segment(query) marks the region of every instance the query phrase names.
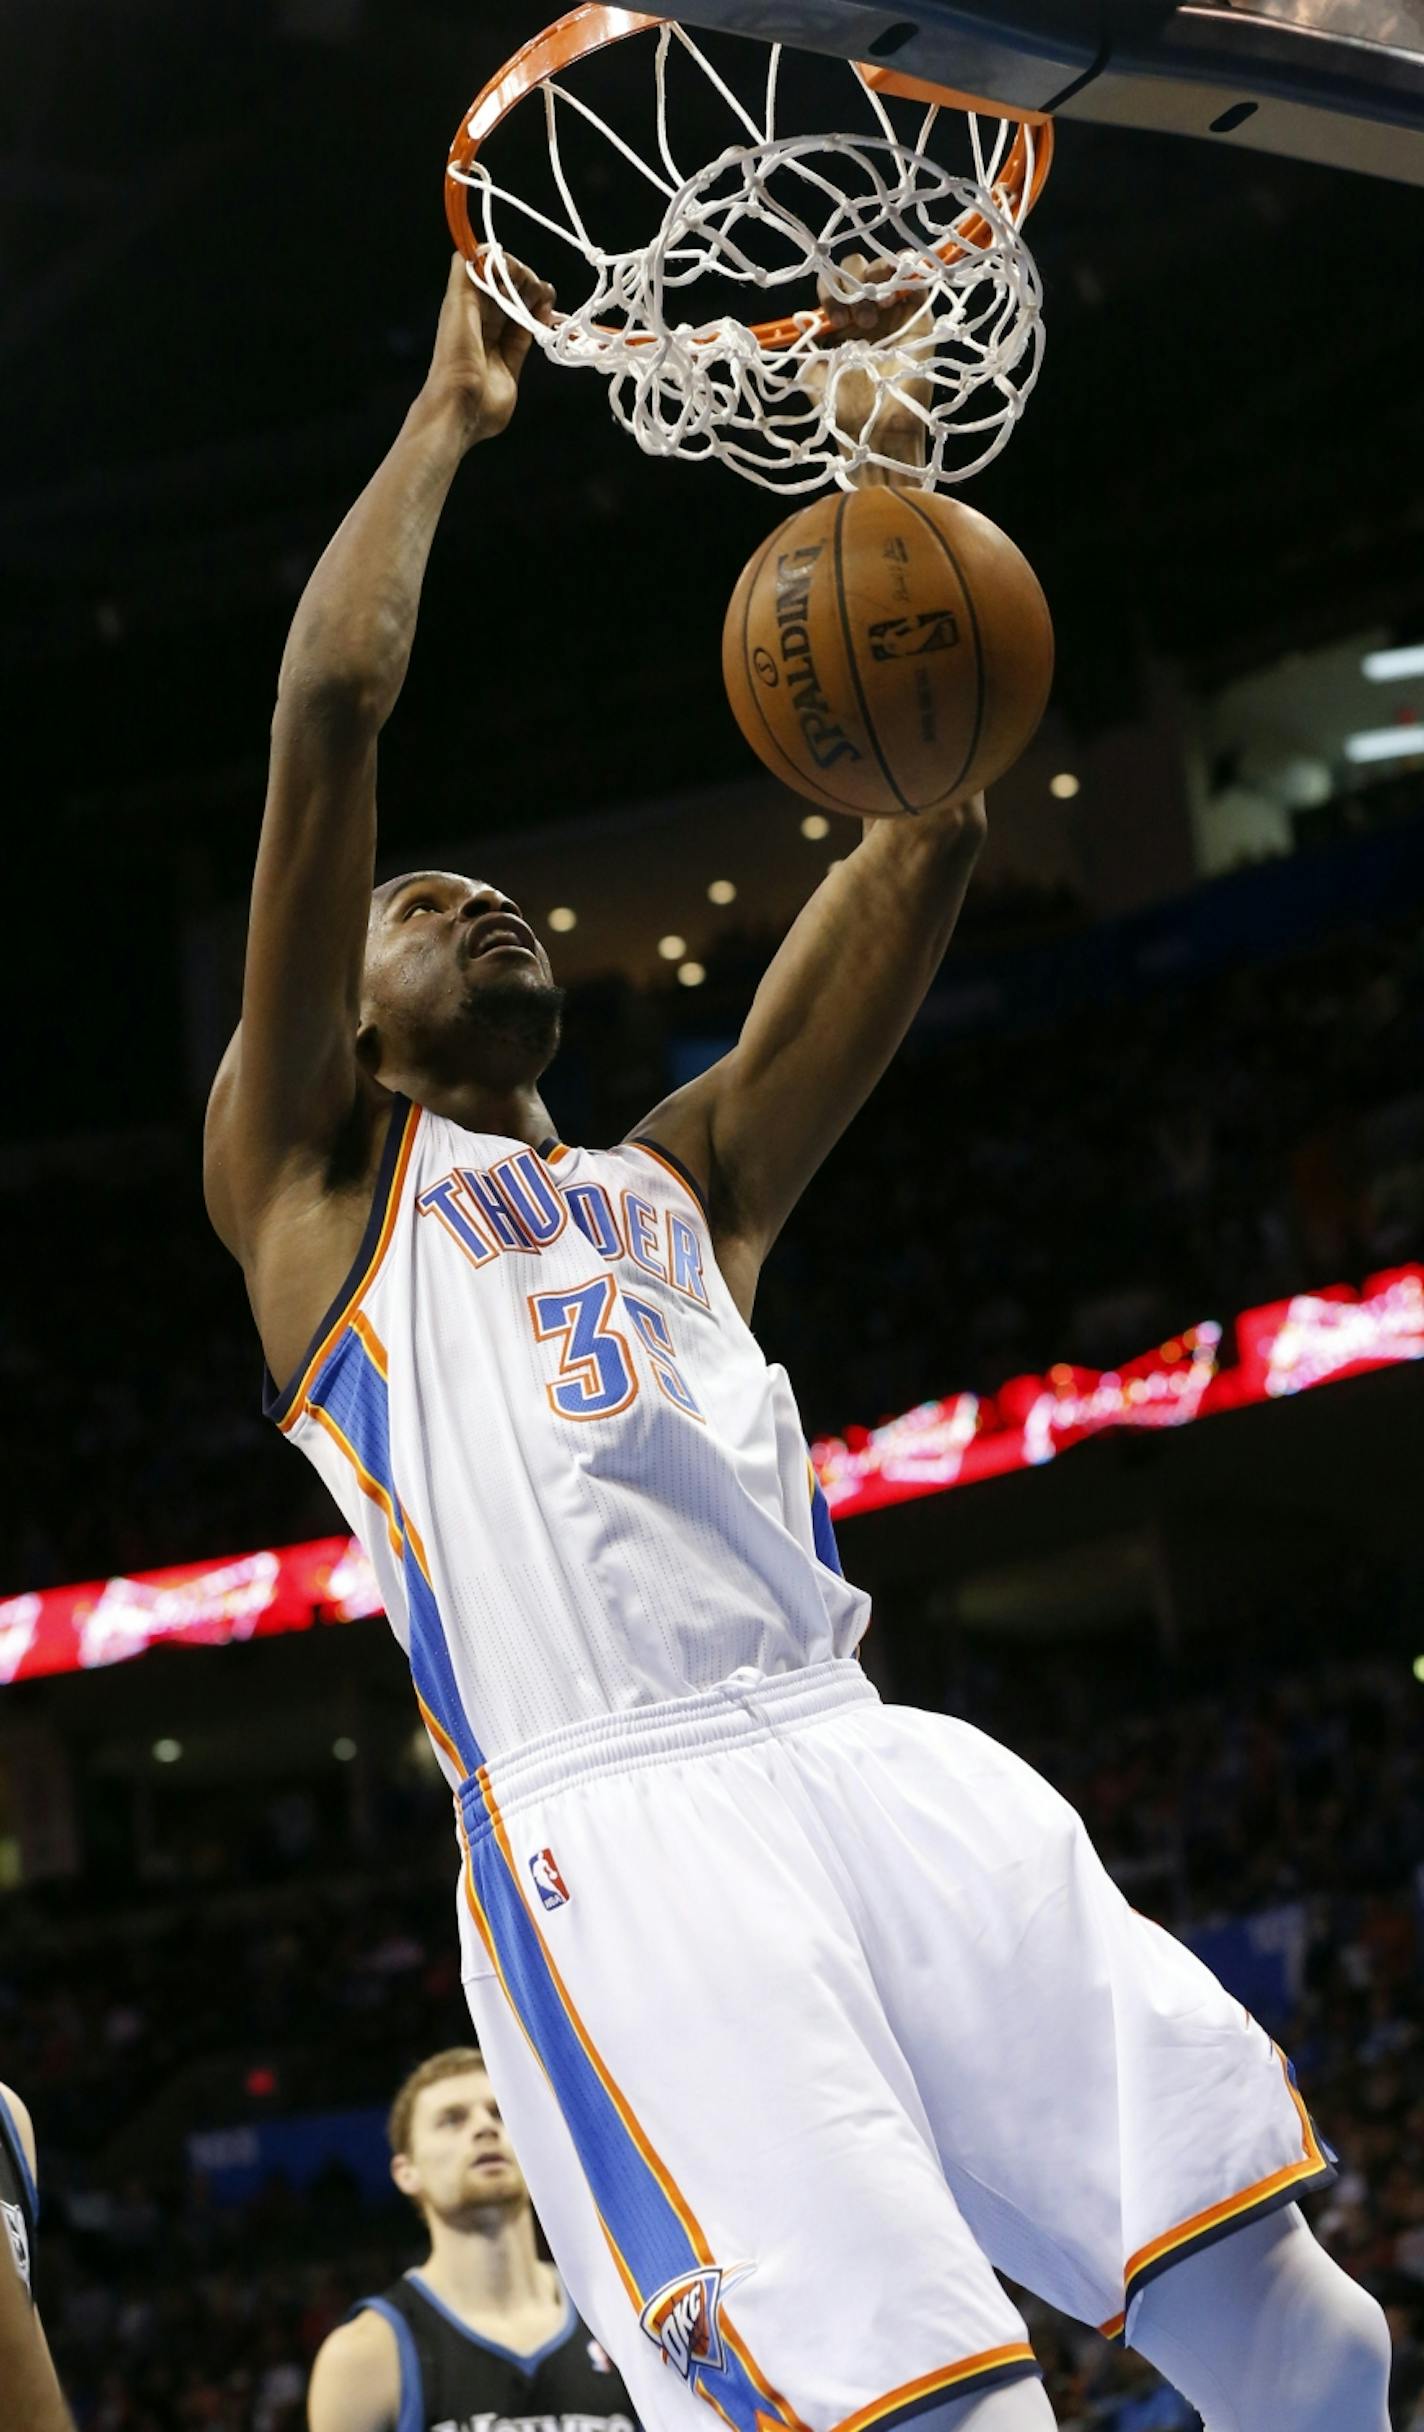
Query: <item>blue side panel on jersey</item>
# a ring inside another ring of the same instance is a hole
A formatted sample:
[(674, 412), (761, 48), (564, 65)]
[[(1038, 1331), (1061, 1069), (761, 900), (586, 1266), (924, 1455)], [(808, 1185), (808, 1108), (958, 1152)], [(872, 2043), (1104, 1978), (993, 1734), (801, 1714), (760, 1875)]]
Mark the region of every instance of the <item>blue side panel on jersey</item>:
[(844, 1576), (827, 1500), (819, 1481), (813, 1474), (811, 1490), (811, 1505), (813, 1540), (817, 1556), (823, 1564), (840, 1576)]
[(362, 2311), (371, 2311), (386, 2321), (395, 2334), (399, 2359), (400, 2403), (395, 2432), (425, 2432), (426, 2420), (422, 2372), (417, 2348), (410, 2326), (399, 2310), (381, 2296), (358, 2300), (347, 2320)]
[(353, 1327), (345, 1330), (314, 1379), (308, 1393), (309, 1404), (325, 1409), (347, 1438), (366, 1469), (396, 1502), (389, 1441), (388, 1386)]
[(475, 1773), (485, 1760), (466, 1718), (450, 1659), (443, 1621), (434, 1592), (416, 1557), (407, 1534), (404, 1570), (409, 1622), (411, 1672), (420, 1698), (459, 1751), (466, 1775)]
[[(537, 1929), (494, 1836), (478, 1786), (471, 1783), (462, 1796), (475, 1881), (509, 1995), (546, 2072), (576, 2148), (595, 2205), (645, 2300), (703, 2263), (669, 2197), (632, 2136), (564, 2004)], [(741, 2432), (757, 2432), (758, 2417), (776, 2419), (775, 2410), (736, 2355), (727, 2349), (720, 2370), (700, 2365), (697, 2376)]]
[(354, 1328), (345, 1331), (309, 1388), (308, 1404), (324, 1409), (342, 1432), (365, 1469), (389, 1494), (405, 1546), (404, 1574), (410, 1626), (410, 1663), (417, 1694), (459, 1751), (467, 1774), (477, 1770), (483, 1759), (464, 1713), (436, 1597), (413, 1551), (393, 1475), (389, 1436), (388, 1385)]

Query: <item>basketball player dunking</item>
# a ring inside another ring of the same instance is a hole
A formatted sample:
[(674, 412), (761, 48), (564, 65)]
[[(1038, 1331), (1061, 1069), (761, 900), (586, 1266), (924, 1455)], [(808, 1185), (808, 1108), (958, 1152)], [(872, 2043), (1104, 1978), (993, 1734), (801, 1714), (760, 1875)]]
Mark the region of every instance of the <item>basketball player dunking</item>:
[[(918, 2413), (963, 2432), (1028, 2432), (1052, 2422), (1022, 2322), (994, 2267), (1145, 2353), (1200, 2407), (1212, 2432), (1385, 2432), (1388, 2353), (1381, 2311), (1317, 2246), (1293, 2200), (1332, 2172), (1281, 2054), (1185, 1948), (1127, 1908), (1067, 1805), (1014, 1757), (959, 1721), (881, 1705), (855, 1658), (868, 1603), (840, 1574), (789, 1386), (748, 1330), (760, 1265), (797, 1198), (900, 1044), (945, 952), (984, 830), (983, 803), (875, 826), (811, 897), (763, 980), (736, 1048), (607, 1151), (560, 1144), (538, 1090), (558, 1042), (560, 998), (542, 944), (495, 884), (437, 871), (373, 886), (377, 738), (404, 681), (426, 559), (447, 490), (467, 452), (505, 428), (528, 344), (455, 264), (428, 377), (393, 448), (323, 556), (298, 609), (282, 664), (240, 1022), (211, 1103), (207, 1187), (215, 1226), (243, 1264), (281, 1426), (311, 1457), (366, 1544), (460, 1814), (464, 1974), (479, 2041), (561, 2273), (649, 2426), (691, 2432), (710, 2406), (739, 2432), (852, 2432)], [(846, 1304), (876, 1288), (873, 1238)]]
[(347, 2321), (329, 2335), (315, 2359), (308, 2401), (309, 2432), (447, 2432), (496, 2423), (510, 2432), (635, 2432), (631, 2403), (611, 2360), (575, 2311), (554, 2269), (540, 2258), (529, 2194), (479, 2052), (461, 2047), (431, 2056), (397, 2091), (389, 2121), (393, 2179), (419, 2212), (430, 2239), (430, 2256), (377, 2297), (362, 2299)]

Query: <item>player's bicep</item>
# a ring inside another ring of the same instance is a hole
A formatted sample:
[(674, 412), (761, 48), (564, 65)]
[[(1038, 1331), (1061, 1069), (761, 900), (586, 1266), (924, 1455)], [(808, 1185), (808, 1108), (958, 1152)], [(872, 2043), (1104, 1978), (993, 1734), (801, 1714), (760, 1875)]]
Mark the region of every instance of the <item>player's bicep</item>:
[(394, 2331), (383, 2317), (368, 2309), (330, 2334), (317, 2354), (308, 2391), (307, 2414), (309, 2432), (392, 2432), (399, 2416), (401, 2395), (399, 2355)]
[(355, 700), (306, 697), (280, 701), (274, 722), (271, 775), (253, 886), (243, 981), (241, 1030), (214, 1087), (208, 1135), (225, 1168), (223, 1191), (238, 1207), (267, 1197), (277, 1174), (294, 1154), (325, 1155), (351, 1113), (358, 1087), (355, 1047), (374, 862), (376, 741), (374, 725)]
[(904, 1039), (948, 945), (983, 833), (982, 801), (922, 822), (879, 822), (852, 856), (831, 870), (788, 934), (757, 991), (737, 1046), (717, 1069), (707, 1111), (712, 1169), (746, 1233), (763, 1251), (770, 1246), (805, 1186), (858, 1111)]
[(320, 1108), (354, 1069), (354, 1045), (374, 868), (376, 729), (357, 701), (307, 696), (290, 705), (280, 699), (274, 725), (269, 786), (254, 877), (243, 980), (244, 1090), (261, 1099), (276, 1123), (307, 1130), (313, 1099)]

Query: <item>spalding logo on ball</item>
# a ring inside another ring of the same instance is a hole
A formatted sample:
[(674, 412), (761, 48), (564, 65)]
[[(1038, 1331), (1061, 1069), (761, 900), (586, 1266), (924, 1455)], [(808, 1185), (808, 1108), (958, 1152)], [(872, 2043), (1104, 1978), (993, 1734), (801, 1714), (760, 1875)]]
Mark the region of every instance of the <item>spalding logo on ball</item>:
[(990, 520), (962, 503), (930, 493), (879, 487), (824, 495), (783, 523), (751, 559), (737, 583), (723, 628), (723, 671), (731, 706), (747, 742), (775, 775), (821, 806), (864, 817), (910, 815), (954, 802), (989, 785), (1012, 765), (1033, 737), (1047, 702), (1053, 671), (1053, 629), (1042, 590), (1022, 553)]

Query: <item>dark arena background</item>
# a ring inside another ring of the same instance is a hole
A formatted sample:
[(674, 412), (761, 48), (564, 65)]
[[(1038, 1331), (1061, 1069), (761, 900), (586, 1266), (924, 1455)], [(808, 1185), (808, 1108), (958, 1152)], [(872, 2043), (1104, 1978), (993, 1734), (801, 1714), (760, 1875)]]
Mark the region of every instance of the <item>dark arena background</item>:
[[(1046, 365), (1018, 431), (970, 495), (1026, 552), (1053, 607), (1059, 666), (1044, 726), (990, 800), (990, 840), (943, 971), (896, 1065), (809, 1192), (765, 1274), (756, 1328), (792, 1376), (849, 1575), (875, 1599), (864, 1663), (881, 1692), (982, 1724), (1068, 1793), (1130, 1901), (1192, 1944), (1293, 2056), (1341, 2175), (1308, 2209), (1318, 2238), (1388, 2309), (1396, 2432), (1424, 2426), (1424, 531), (1424, 195), (1418, 184), (1131, 127), (1068, 122), (1030, 236), (1045, 279)], [(10, 0), (0, 13), (0, 577), (6, 877), (0, 1297), (0, 2075), (33, 2110), (42, 2170), (41, 2312), (80, 2432), (295, 2432), (314, 2351), (350, 2303), (414, 2257), (415, 2222), (387, 2184), (380, 2122), (394, 2083), (428, 2051), (468, 2040), (453, 1919), (451, 1810), (364, 1562), (314, 1477), (260, 1416), (260, 1359), (239, 1276), (204, 1221), (201, 1108), (233, 1017), (277, 663), (300, 589), (422, 380), (448, 262), (440, 167), (469, 93), (541, 21), (533, 6), (429, 0)], [(476, 869), (520, 901), (571, 993), (548, 1100), (563, 1137), (602, 1145), (727, 1048), (788, 921), (858, 831), (777, 787), (745, 750), (719, 680), (721, 616), (741, 566), (784, 507), (722, 469), (651, 462), (613, 424), (600, 386), (534, 358), (510, 435), (462, 471), (434, 548), (409, 683), (382, 744), (381, 866)], [(1198, 2420), (1141, 2362), (1025, 2299), (1059, 2422), (1077, 2432), (1173, 2432)]]

